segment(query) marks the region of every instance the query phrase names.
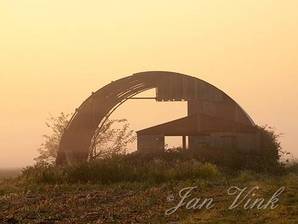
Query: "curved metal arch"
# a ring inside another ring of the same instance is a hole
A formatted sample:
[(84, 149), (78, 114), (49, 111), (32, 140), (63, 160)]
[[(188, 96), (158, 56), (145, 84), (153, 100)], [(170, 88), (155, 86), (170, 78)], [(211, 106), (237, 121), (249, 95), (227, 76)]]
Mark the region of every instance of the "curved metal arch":
[[(190, 76), (178, 73), (162, 71), (151, 71), (145, 72), (137, 73), (110, 83), (100, 89), (87, 98), (75, 112), (67, 126), (61, 138), (56, 163), (59, 165), (67, 163), (73, 163), (86, 160), (88, 159), (90, 143), (95, 131), (100, 124), (104, 123), (108, 116), (128, 99), (146, 90), (156, 88), (162, 91), (168, 89), (171, 83), (177, 86), (184, 85), (180, 82), (185, 82), (189, 85), (194, 86), (201, 91), (201, 94), (193, 93), (195, 90), (190, 87), (192, 97), (188, 98), (187, 93), (183, 99), (188, 101), (199, 100), (202, 102), (210, 101), (209, 104), (218, 110), (224, 108), (228, 111), (237, 113), (238, 122), (248, 125), (254, 125), (254, 123), (245, 111), (229, 96), (214, 86), (200, 79)], [(228, 112), (223, 115), (225, 119), (235, 119), (228, 115)], [(224, 107), (222, 105), (229, 105)]]

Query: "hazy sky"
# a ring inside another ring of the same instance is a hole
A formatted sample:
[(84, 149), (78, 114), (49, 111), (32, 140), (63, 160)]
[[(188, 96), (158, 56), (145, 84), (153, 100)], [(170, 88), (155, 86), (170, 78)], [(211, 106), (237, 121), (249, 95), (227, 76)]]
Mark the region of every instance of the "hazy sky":
[[(297, 142), (298, 120), (298, 12), (298, 1), (294, 0), (277, 1), (255, 0), (238, 1), (226, 0), (161, 1), (157, 0), (116, 1), (34, 0), (0, 0), (0, 167), (18, 167), (32, 164), (37, 149), (42, 141), (42, 134), (48, 133), (44, 123), (50, 114), (56, 115), (61, 112), (71, 113), (91, 93), (111, 81), (136, 72), (151, 70), (165, 70), (179, 72), (195, 76), (211, 83), (223, 90), (232, 97), (249, 113), (256, 123), (261, 125), (268, 124), (276, 128), (278, 132), (284, 133), (282, 144), (284, 148), (298, 156)], [(154, 124), (184, 116), (186, 109), (183, 103), (163, 103), (132, 101), (122, 106), (115, 116), (128, 118), (133, 129), (137, 130)]]

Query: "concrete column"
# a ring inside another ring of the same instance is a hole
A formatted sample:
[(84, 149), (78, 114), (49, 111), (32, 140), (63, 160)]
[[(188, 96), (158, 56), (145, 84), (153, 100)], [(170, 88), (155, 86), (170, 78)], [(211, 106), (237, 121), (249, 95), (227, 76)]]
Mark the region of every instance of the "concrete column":
[(183, 149), (186, 149), (187, 148), (186, 143), (186, 136), (182, 136), (182, 141), (183, 145), (182, 143), (183, 147), (182, 145)]

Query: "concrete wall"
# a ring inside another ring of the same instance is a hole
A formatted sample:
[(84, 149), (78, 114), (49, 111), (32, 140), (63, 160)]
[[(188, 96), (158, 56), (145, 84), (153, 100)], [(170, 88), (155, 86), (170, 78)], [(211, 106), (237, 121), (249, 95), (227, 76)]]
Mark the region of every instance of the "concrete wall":
[(137, 147), (139, 152), (147, 152), (152, 153), (164, 150), (165, 140), (164, 136), (156, 135), (138, 135), (137, 138)]
[(213, 134), (202, 136), (191, 136), (189, 139), (189, 147), (192, 149), (199, 150), (201, 146), (202, 147), (208, 146), (218, 148), (223, 147), (236, 147), (242, 150), (247, 151), (253, 150), (259, 148), (259, 144), (258, 135), (254, 133), (211, 133)]

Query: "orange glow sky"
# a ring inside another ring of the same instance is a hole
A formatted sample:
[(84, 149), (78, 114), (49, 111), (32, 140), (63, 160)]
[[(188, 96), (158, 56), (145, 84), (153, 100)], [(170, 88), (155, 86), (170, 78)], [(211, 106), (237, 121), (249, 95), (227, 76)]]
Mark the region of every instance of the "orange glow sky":
[[(298, 122), (298, 40), (298, 1), (292, 0), (280, 1), (254, 0), (246, 1), (220, 0), (208, 1), (192, 0), (176, 1), (172, 0), (130, 1), (107, 1), (43, 0), (1, 0), (0, 5), (0, 148), (0, 167), (19, 167), (31, 164), (44, 135), (47, 131), (44, 123), (50, 114), (56, 115), (61, 112), (71, 113), (91, 93), (111, 81), (136, 72), (151, 70), (165, 70), (179, 72), (195, 76), (209, 82), (223, 90), (237, 101), (251, 116), (258, 125), (269, 124), (284, 134), (282, 141), (283, 148), (298, 156), (297, 142)], [(133, 102), (123, 106), (114, 116), (127, 117), (134, 130), (183, 116), (185, 112), (185, 105), (178, 103)]]

